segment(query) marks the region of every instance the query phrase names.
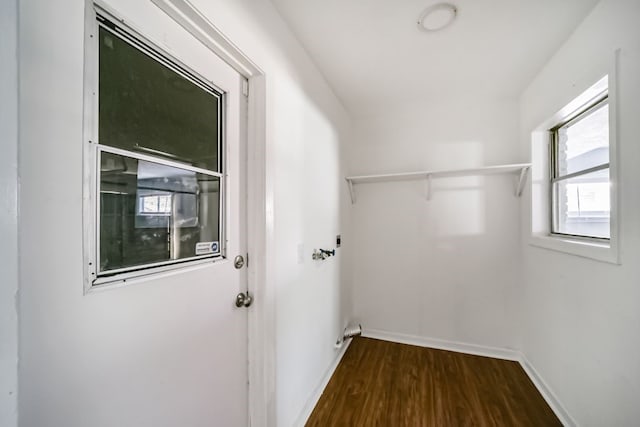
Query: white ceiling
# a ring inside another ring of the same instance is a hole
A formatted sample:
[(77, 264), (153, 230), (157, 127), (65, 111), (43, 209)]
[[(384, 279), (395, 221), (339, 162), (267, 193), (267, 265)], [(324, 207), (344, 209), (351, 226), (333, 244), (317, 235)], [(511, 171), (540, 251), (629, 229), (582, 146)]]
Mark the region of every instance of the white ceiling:
[(511, 97), (517, 96), (593, 7), (598, 0), (451, 0), (458, 8), (458, 17), (452, 26), (438, 33), (424, 33), (417, 29), (416, 22), (423, 9), (440, 0), (272, 0), (346, 107), (354, 116), (362, 115), (384, 106), (430, 98), (470, 96)]

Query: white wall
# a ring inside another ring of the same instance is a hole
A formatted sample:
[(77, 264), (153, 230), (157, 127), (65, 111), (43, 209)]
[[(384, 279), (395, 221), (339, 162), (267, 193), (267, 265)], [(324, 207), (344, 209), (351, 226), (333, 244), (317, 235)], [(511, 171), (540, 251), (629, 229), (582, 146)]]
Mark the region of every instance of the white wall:
[(10, 427), (17, 425), (17, 373), (18, 351), (16, 295), (18, 290), (18, 209), (18, 115), (18, 87), (17, 28), (17, 1), (5, 1), (0, 4), (0, 26), (2, 33), (0, 40), (0, 121), (0, 195), (0, 288), (0, 425)]
[[(22, 131), (21, 164), (24, 199), (21, 204), (25, 233), (20, 237), (21, 250), (30, 257), (21, 264), (23, 291), (21, 306), (22, 367), (20, 385), (27, 385), (20, 398), (20, 413), (25, 427), (40, 425), (45, 418), (52, 425), (106, 425), (115, 410), (123, 420), (145, 408), (110, 406), (110, 396), (100, 390), (118, 390), (118, 406), (127, 400), (129, 390), (117, 388), (126, 365), (133, 369), (140, 365), (125, 359), (120, 367), (101, 355), (101, 337), (117, 343), (116, 334), (129, 335), (126, 329), (115, 330), (108, 322), (110, 308), (124, 304), (132, 319), (142, 320), (134, 313), (139, 309), (153, 319), (163, 319), (162, 304), (156, 308), (142, 301), (177, 297), (166, 285), (160, 288), (153, 284), (103, 294), (102, 299), (82, 297), (81, 162), (83, 4), (58, 1), (41, 4), (21, 3), (21, 61), (27, 70), (22, 81)], [(344, 181), (343, 149), (350, 136), (350, 119), (318, 71), (268, 1), (196, 1), (192, 2), (266, 73), (268, 168), (272, 171), (275, 225), (274, 236), (277, 319), (276, 324), (276, 396), (269, 396), (280, 426), (292, 426), (336, 356), (333, 344), (346, 322), (350, 307), (345, 258), (350, 240), (346, 210), (348, 197)], [(322, 263), (311, 262), (313, 247), (332, 247), (337, 233), (342, 233), (345, 243), (338, 256)], [(38, 208), (43, 202), (54, 213), (44, 222)], [(125, 357), (124, 349), (109, 348), (110, 357)], [(64, 156), (65, 169), (46, 160)], [(65, 23), (61, 26), (43, 25), (52, 21)], [(161, 397), (156, 403), (159, 409), (165, 403)], [(33, 268), (33, 259), (41, 260), (37, 268)], [(48, 117), (43, 127), (40, 117)]]
[[(425, 201), (425, 181), (364, 184), (356, 186), (357, 202), (353, 205), (354, 261), (353, 272), (355, 317), (366, 329), (494, 347), (511, 348), (516, 347), (516, 286), (519, 268), (518, 200), (514, 195), (514, 179), (511, 175), (434, 179), (432, 200)], [(464, 168), (518, 162), (516, 99), (434, 99), (410, 105), (391, 106), (378, 114), (357, 119), (355, 123), (356, 143), (350, 152), (350, 175)]]
[(586, 426), (617, 425), (636, 425), (640, 416), (638, 397), (640, 393), (640, 285), (640, 220), (640, 193), (637, 187), (640, 177), (639, 159), (640, 111), (640, 27), (637, 22), (640, 15), (640, 2), (628, 0), (602, 0), (540, 72), (522, 95), (520, 101), (522, 154), (529, 156), (531, 131), (607, 73), (617, 48), (622, 48), (619, 66), (619, 110), (618, 121), (621, 182), (619, 188), (621, 200), (621, 251), (622, 265), (615, 265), (530, 246), (526, 243), (530, 233), (530, 194), (524, 194), (521, 225), (523, 238), (523, 352), (578, 424)]

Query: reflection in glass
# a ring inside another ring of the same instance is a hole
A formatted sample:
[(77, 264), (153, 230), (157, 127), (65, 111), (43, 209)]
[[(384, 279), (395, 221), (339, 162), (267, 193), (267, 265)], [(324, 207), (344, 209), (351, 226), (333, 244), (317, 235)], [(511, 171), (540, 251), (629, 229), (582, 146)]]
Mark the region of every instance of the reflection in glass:
[(220, 182), (218, 177), (212, 176), (162, 164), (140, 160), (102, 151), (100, 163), (100, 272), (153, 263), (191, 258), (203, 253), (196, 253), (196, 244), (200, 242), (219, 242)]
[(219, 172), (219, 122), (220, 98), (199, 86), (104, 28), (99, 28), (99, 140), (100, 144), (178, 161), (200, 168)]

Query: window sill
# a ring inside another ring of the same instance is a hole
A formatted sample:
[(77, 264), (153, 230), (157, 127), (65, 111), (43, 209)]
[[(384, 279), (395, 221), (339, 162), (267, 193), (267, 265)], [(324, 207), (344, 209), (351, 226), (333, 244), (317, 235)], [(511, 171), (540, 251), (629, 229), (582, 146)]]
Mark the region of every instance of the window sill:
[(529, 245), (537, 247), (551, 250), (594, 260), (618, 265), (621, 264), (619, 258), (616, 244), (612, 240), (609, 244), (598, 242), (592, 242), (564, 237), (538, 234), (539, 235), (531, 235), (529, 239)]

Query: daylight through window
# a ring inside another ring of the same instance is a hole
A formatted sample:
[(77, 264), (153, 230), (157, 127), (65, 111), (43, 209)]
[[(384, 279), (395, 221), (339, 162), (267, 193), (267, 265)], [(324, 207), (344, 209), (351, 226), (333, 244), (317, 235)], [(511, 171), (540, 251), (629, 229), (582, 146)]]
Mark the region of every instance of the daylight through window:
[(607, 94), (604, 93), (573, 117), (552, 129), (552, 215), (553, 233), (573, 236), (604, 239), (610, 239), (610, 210), (609, 129), (609, 110)]

